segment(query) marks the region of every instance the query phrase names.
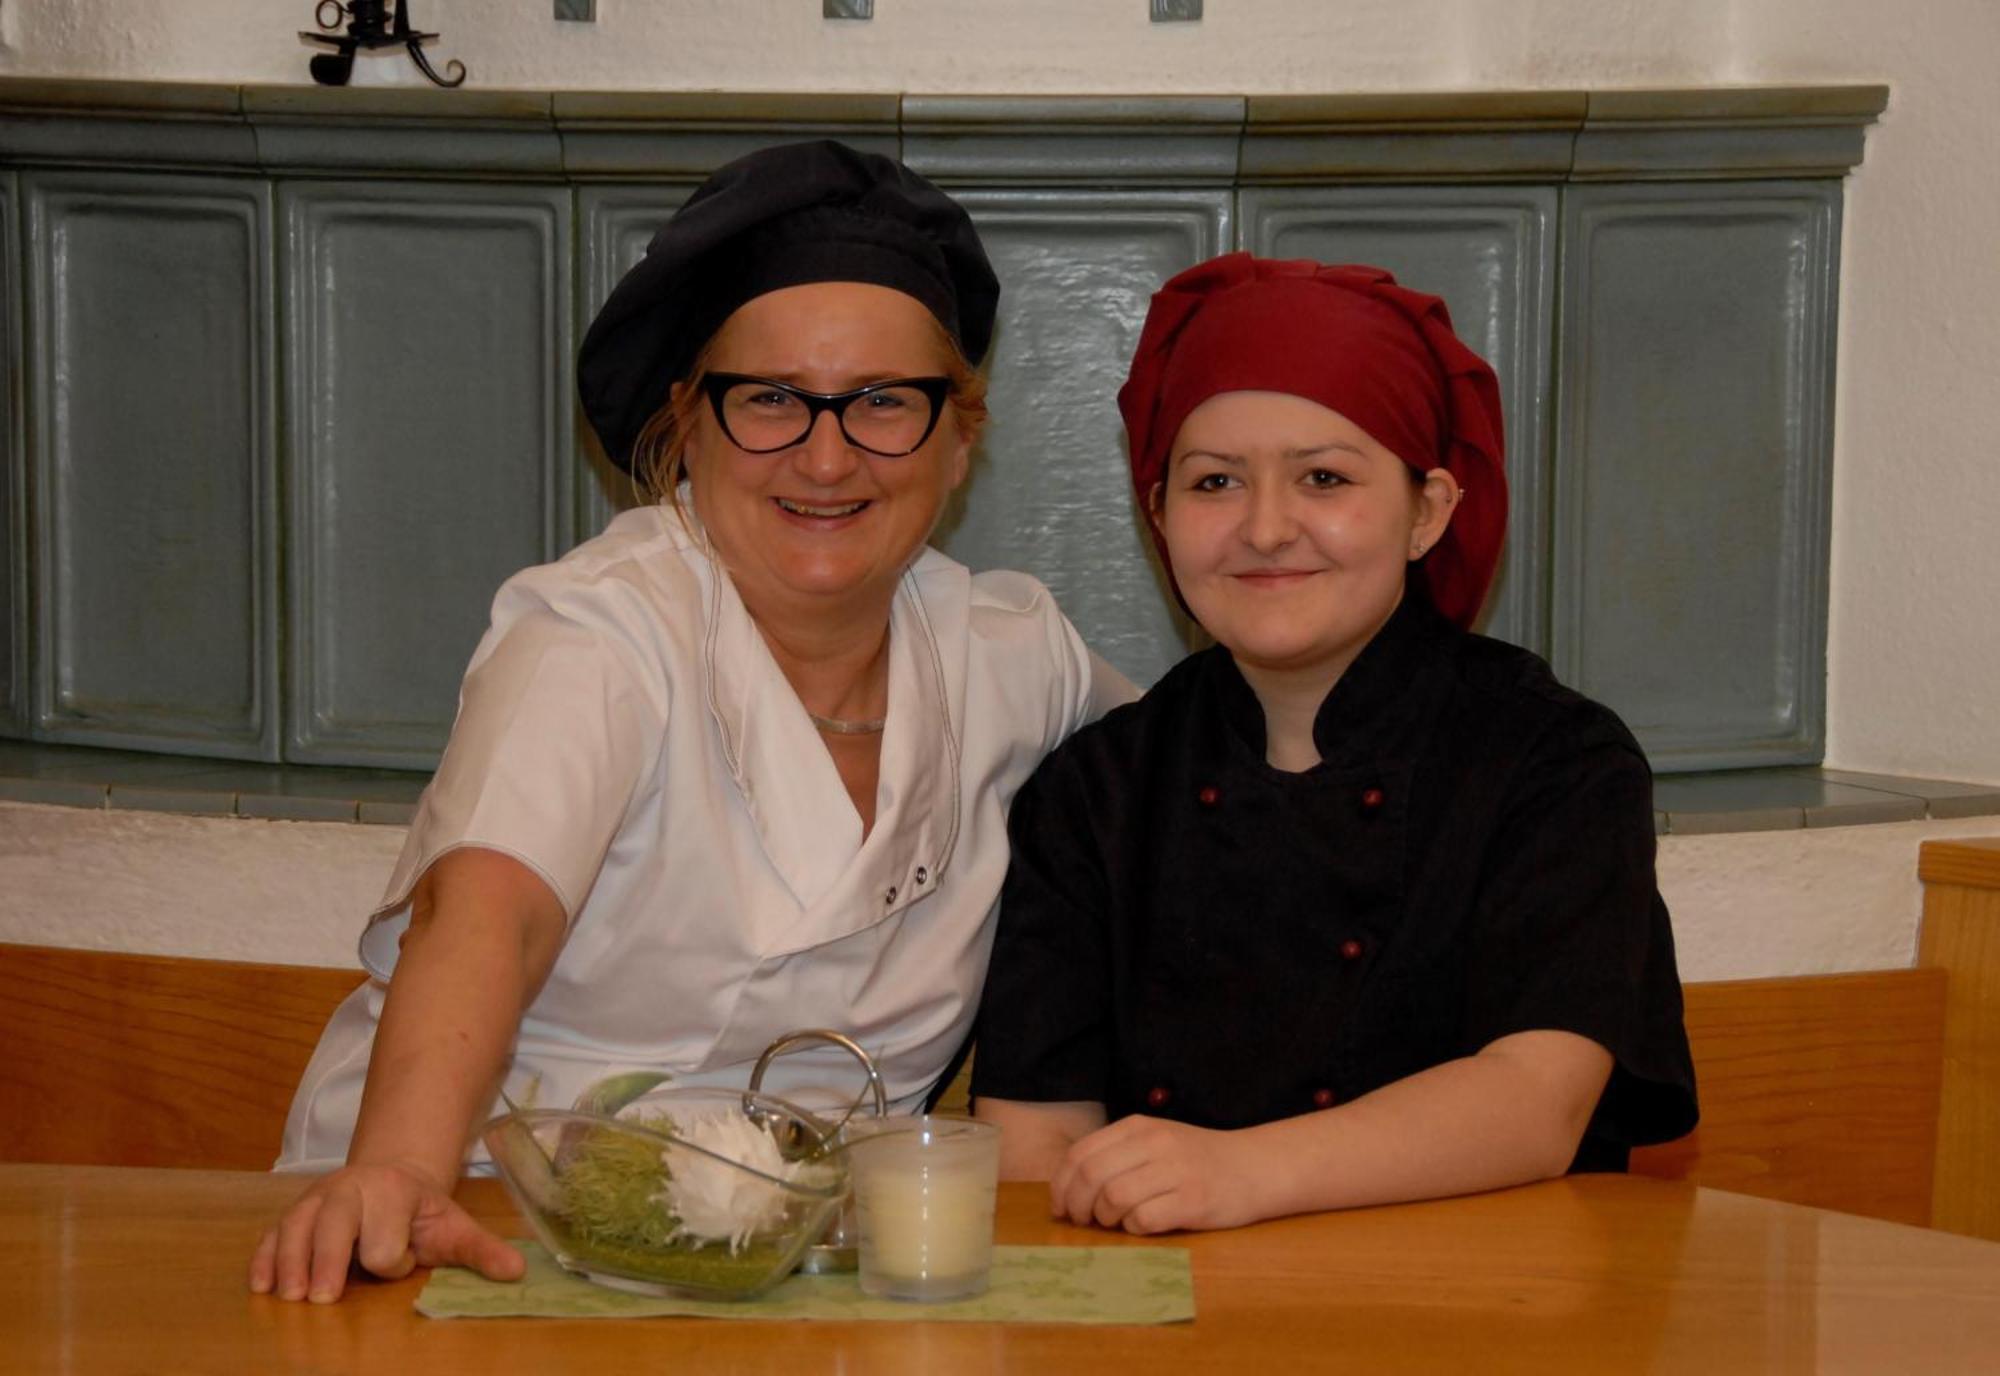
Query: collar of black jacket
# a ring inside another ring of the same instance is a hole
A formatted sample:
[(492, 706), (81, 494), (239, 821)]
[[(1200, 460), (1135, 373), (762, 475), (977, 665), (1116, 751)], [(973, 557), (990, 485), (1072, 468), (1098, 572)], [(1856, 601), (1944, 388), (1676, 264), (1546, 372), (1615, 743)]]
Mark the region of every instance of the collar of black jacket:
[[(1313, 735), (1324, 765), (1342, 768), (1405, 752), (1412, 731), (1428, 720), (1446, 678), (1450, 647), (1464, 635), (1435, 609), (1418, 581), (1413, 579), (1400, 605), (1328, 692), (1317, 713)], [(1218, 646), (1206, 653), (1206, 677), (1229, 727), (1255, 756), (1262, 759), (1267, 745), (1263, 708), (1226, 649)]]

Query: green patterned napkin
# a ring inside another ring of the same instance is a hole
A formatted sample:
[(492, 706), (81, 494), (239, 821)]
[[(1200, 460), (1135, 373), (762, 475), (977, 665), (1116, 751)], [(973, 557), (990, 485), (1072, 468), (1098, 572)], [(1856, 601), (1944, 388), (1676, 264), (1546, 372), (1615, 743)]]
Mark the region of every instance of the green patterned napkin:
[(431, 1275), (415, 1307), (430, 1318), (534, 1316), (563, 1318), (693, 1316), (739, 1319), (954, 1321), (1154, 1325), (1194, 1319), (1194, 1307), (1188, 1251), (1171, 1247), (995, 1247), (990, 1289), (978, 1298), (915, 1304), (863, 1296), (854, 1274), (792, 1276), (759, 1299), (739, 1303), (641, 1296), (601, 1287), (564, 1272), (538, 1244), (518, 1241), (529, 1268), (520, 1282), (491, 1282), (466, 1269), (440, 1268)]

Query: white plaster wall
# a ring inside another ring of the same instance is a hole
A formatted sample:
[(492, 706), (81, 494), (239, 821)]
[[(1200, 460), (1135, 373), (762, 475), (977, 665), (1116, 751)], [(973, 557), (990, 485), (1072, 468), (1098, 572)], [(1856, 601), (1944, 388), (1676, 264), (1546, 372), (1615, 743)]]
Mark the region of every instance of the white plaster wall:
[(404, 837), (403, 827), (211, 818), (0, 803), (0, 942), (302, 965), (358, 966), (354, 950), (365, 917), (379, 899)]
[[(2000, 576), (2000, 471), (1991, 437), (2000, 346), (2000, 280), (1991, 235), (2000, 218), (2000, 176), (1988, 146), (2000, 124), (2000, 2), (1968, 0), (1209, 0), (1201, 24), (1149, 24), (1146, 0), (880, 0), (870, 23), (823, 21), (815, 0), (600, 0), (597, 24), (555, 23), (550, 0), (415, 0), (419, 26), (443, 32), (436, 54), (464, 59), (477, 85), (522, 87), (981, 92), (1254, 92), (1891, 81), (1895, 96), (1849, 189), (1841, 321), (1831, 609), (1830, 765), (2000, 783), (2000, 618), (1989, 611)], [(260, 82), (304, 82), (308, 0), (0, 0), (0, 70), (19, 74)], [(387, 58), (361, 68), (362, 81), (416, 80), (405, 59)]]
[[(403, 828), (213, 818), (0, 804), (0, 941), (292, 964), (355, 966), (355, 941), (367, 914), (379, 899), (404, 835)], [(1747, 978), (1900, 967), (1912, 964), (1922, 902), (1915, 865), (1920, 842), (1939, 837), (1996, 834), (1996, 818), (1661, 839), (1659, 868), (1685, 980)]]
[(1925, 840), (2000, 835), (2000, 818), (1982, 818), (1767, 832), (1660, 837), (1658, 860), (1659, 883), (1673, 919), (1679, 966), (1684, 980), (1757, 978), (1903, 967), (1914, 963), (1923, 900), (1917, 870), (1918, 849)]
[[(443, 33), (433, 55), (463, 59), (481, 86), (547, 88), (1009, 92), (1298, 91), (1736, 80), (1770, 53), (1743, 50), (1743, 32), (1760, 30), (1755, 0), (1515, 0), (1210, 0), (1200, 24), (1150, 24), (1147, 0), (878, 0), (874, 21), (823, 21), (820, 0), (599, 0), (596, 24), (555, 23), (552, 0), (412, 0), (417, 27)], [(16, 70), (53, 74), (218, 81), (295, 82), (306, 80), (297, 29), (311, 28), (312, 0), (5, 0), (0, 9)], [(1768, 6), (1796, 19), (1816, 6), (1795, 1)]]

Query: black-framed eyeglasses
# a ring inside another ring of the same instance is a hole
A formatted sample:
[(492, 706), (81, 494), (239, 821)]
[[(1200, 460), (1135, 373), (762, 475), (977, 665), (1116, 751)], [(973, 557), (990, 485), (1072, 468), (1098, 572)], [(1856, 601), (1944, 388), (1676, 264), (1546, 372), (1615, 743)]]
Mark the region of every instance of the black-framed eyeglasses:
[(822, 412), (832, 410), (845, 440), (864, 451), (883, 457), (904, 457), (924, 445), (935, 429), (952, 382), (943, 376), (891, 379), (836, 393), (816, 393), (779, 381), (749, 375), (719, 372), (706, 374), (702, 383), (718, 423), (728, 438), (744, 451), (763, 455), (803, 443)]

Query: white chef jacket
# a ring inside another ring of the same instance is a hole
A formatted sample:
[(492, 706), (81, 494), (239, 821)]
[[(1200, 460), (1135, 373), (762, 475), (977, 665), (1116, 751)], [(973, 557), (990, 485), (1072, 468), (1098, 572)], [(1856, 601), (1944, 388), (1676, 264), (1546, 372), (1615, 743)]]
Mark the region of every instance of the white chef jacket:
[[(360, 950), (371, 978), (336, 1011), (297, 1090), (277, 1168), (325, 1171), (345, 1160), (376, 1028), (416, 881), (441, 854), (461, 846), (489, 847), (528, 865), (559, 898), (570, 926), (552, 973), (524, 1016), (502, 1091), (517, 1103), (567, 1107), (589, 1082), (630, 1069), (667, 1070), (678, 1084), (743, 1086), (765, 1046), (788, 1030), (826, 1026), (852, 1035), (876, 1058), (895, 1112), (917, 1108), (968, 1033), (985, 971), (1008, 852), (1004, 818), (1013, 795), (1045, 753), (1086, 719), (1091, 693), (1091, 658), (1040, 582), (1015, 572), (977, 574), (927, 548), (904, 574), (891, 610), (887, 710), (874, 826), (867, 837), (827, 749), (726, 575), (706, 553), (696, 522), (651, 505), (619, 515), (604, 532), (555, 563), (525, 570), (504, 583), (464, 680), (457, 723)], [(777, 1059), (763, 1079), (766, 1091), (821, 1104), (853, 1097), (861, 1070), (838, 1049), (821, 1046)]]

